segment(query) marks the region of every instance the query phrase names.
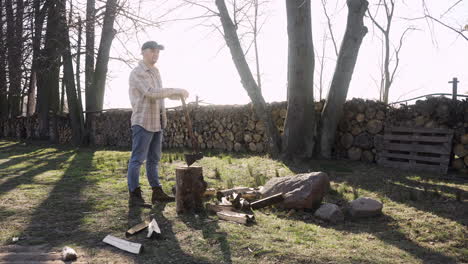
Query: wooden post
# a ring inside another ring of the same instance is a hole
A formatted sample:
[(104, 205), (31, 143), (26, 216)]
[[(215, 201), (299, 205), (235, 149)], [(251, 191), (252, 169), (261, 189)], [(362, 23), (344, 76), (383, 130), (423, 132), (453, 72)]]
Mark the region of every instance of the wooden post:
[(449, 83), (452, 83), (452, 100), (455, 101), (457, 100), (457, 87), (459, 82), (457, 78), (458, 77), (454, 77), (451, 82), (450, 80)]
[(202, 199), (203, 195), (206, 190), (207, 184), (204, 180), (203, 175), (202, 167), (196, 166), (189, 167), (180, 167), (176, 168), (176, 210), (178, 214), (190, 213), (197, 212), (203, 209)]

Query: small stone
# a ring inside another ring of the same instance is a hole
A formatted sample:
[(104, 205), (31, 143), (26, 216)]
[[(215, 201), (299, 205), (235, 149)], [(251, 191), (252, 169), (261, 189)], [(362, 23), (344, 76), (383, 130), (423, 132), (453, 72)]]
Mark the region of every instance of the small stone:
[(353, 218), (363, 218), (377, 216), (382, 214), (383, 204), (379, 201), (371, 198), (365, 197), (361, 197), (352, 201), (350, 204), (349, 212)]
[(67, 246), (65, 246), (62, 250), (62, 260), (65, 261), (72, 261), (77, 259), (77, 254), (75, 250)]
[(327, 203), (322, 205), (321, 204), (320, 208), (315, 211), (314, 216), (320, 219), (333, 223), (340, 223), (344, 221), (344, 215), (340, 208), (337, 205), (329, 203)]

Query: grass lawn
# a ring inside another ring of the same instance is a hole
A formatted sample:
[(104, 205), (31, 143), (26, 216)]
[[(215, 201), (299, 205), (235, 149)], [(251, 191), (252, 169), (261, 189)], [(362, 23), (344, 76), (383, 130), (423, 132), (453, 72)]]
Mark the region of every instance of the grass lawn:
[[(52, 249), (59, 249), (65, 245), (73, 247), (91, 263), (468, 263), (467, 225), (468, 221), (468, 181), (438, 179), (438, 175), (429, 173), (401, 171), (349, 161), (312, 161), (302, 164), (285, 164), (267, 157), (242, 154), (231, 155), (210, 153), (197, 163), (203, 167), (205, 179), (210, 187), (255, 186), (272, 177), (292, 175), (296, 173), (321, 170), (329, 173), (333, 188), (324, 200), (342, 205), (360, 196), (377, 198), (384, 202), (383, 216), (335, 225), (325, 223), (313, 217), (312, 212), (279, 210), (272, 208), (255, 211), (257, 224), (249, 227), (218, 220), (216, 216), (208, 215), (178, 217), (175, 212), (175, 203), (162, 204), (150, 209), (129, 209), (126, 172), (130, 150), (61, 147), (2, 140), (0, 144), (0, 246), (12, 244), (12, 237), (19, 237), (18, 245), (46, 245)], [(101, 242), (108, 233), (123, 239), (126, 229), (150, 214), (154, 215), (162, 230), (163, 238), (159, 240), (146, 240), (144, 232), (128, 239), (144, 244), (145, 251), (137, 256), (113, 248)], [(160, 177), (167, 193), (175, 183), (175, 167), (183, 164), (182, 152), (165, 150), (160, 166)], [(149, 202), (151, 193), (143, 168), (140, 180), (145, 197)]]

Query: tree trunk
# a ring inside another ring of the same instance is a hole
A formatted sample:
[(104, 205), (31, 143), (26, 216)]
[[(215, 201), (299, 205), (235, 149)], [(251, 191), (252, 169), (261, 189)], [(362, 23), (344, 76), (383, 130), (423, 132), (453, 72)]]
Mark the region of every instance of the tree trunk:
[(65, 83), (69, 115), (71, 123), (72, 133), (72, 141), (74, 145), (81, 145), (84, 133), (84, 121), (81, 104), (79, 105), (75, 83), (73, 68), (72, 57), (71, 53), (70, 42), (68, 31), (68, 27), (66, 19), (66, 0), (61, 0), (59, 4), (58, 8), (60, 15), (60, 31), (62, 34), (61, 49), (63, 60), (64, 73), (63, 80)]
[(27, 116), (33, 115), (36, 108), (36, 93), (38, 65), (38, 59), (40, 52), (40, 48), (41, 44), (43, 27), (45, 16), (47, 9), (48, 4), (49, 6), (50, 1), (46, 1), (42, 9), (40, 6), (41, 0), (33, 0), (34, 16), (34, 24), (32, 29), (34, 33), (33, 34), (33, 41), (32, 45), (33, 49), (32, 62), (31, 68), (30, 83), (28, 94)]
[(367, 28), (363, 25), (363, 18), (369, 3), (365, 0), (347, 0), (348, 11), (347, 26), (340, 50), (335, 71), (329, 93), (321, 117), (320, 146), (320, 155), (325, 158), (331, 158), (332, 146), (333, 147), (338, 123), (341, 118), (344, 104), (346, 99), (349, 86), (356, 62), (359, 50), (363, 39), (367, 32)]
[(268, 145), (269, 151), (272, 156), (277, 156), (281, 149), (281, 140), (279, 132), (273, 121), (271, 114), (268, 109), (264, 99), (245, 58), (235, 27), (230, 17), (224, 0), (216, 0), (216, 5), (220, 13), (219, 14), (224, 32), (224, 36), (226, 43), (230, 50), (233, 61), (240, 76), (243, 87), (247, 92), (252, 102), (256, 114), (259, 119), (264, 122), (268, 139)]
[(38, 70), (37, 109), (39, 120), (39, 134), (41, 138), (45, 139), (49, 133), (49, 115), (51, 111), (53, 116), (59, 111), (59, 82), (60, 60), (59, 47), (60, 33), (58, 32), (59, 28), (59, 18), (55, 3), (51, 2), (45, 10), (47, 10), (47, 24), (44, 47), (38, 60)]
[(15, 117), (22, 114), (21, 101), (21, 78), (22, 74), (21, 67), (22, 62), (23, 30), (23, 18), (24, 8), (22, 0), (17, 0), (16, 5), (16, 14), (14, 14), (12, 0), (6, 0), (7, 34), (8, 64), (9, 96), (8, 94), (9, 108), (9, 117)]
[(316, 129), (313, 96), (314, 51), (312, 39), (311, 20), (311, 4), (310, 0), (286, 0), (288, 36), (288, 87), (287, 98), (288, 104), (284, 130), (283, 143), (283, 151), (286, 158), (290, 158), (294, 156), (300, 156), (304, 158), (308, 158), (312, 157), (315, 143), (315, 133)]
[(80, 107), (81, 105), (81, 112), (83, 112), (82, 109), (83, 104), (82, 101), (81, 78), (80, 80), (81, 72), (80, 74), (81, 56), (82, 36), (82, 24), (81, 17), (79, 17), (78, 26), (78, 39), (77, 48), (76, 67), (76, 83), (77, 87), (78, 103)]
[(106, 4), (106, 9), (104, 17), (103, 25), (100, 44), (96, 61), (96, 65), (93, 77), (93, 81), (91, 87), (91, 94), (87, 100), (89, 100), (89, 110), (87, 107), (87, 111), (99, 111), (103, 109), (104, 96), (105, 90), (105, 84), (107, 75), (110, 50), (113, 39), (116, 33), (116, 31), (113, 27), (117, 10), (117, 0), (108, 0)]
[[(4, 34), (4, 28), (5, 24), (3, 19), (0, 19), (0, 121), (7, 119), (8, 115), (8, 102), (7, 91), (6, 86), (7, 88), (6, 67), (7, 63), (6, 58), (6, 51), (4, 39), (5, 39)], [(4, 1), (0, 0), (0, 18), (3, 18), (5, 15), (4, 9), (5, 11)]]
[(95, 55), (94, 51), (95, 41), (95, 15), (96, 11), (95, 6), (95, 0), (87, 0), (86, 19), (85, 36), (86, 34), (85, 59), (85, 93), (86, 107), (86, 111), (90, 111), (91, 107), (90, 102), (91, 104), (91, 98), (95, 95), (91, 89), (92, 81), (94, 73), (94, 61)]

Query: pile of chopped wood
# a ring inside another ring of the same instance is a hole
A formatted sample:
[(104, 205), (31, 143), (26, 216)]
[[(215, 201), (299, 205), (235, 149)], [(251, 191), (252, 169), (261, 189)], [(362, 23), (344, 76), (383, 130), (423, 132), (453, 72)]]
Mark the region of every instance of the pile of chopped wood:
[(255, 218), (252, 210), (263, 208), (283, 201), (284, 199), (283, 194), (281, 193), (260, 199), (261, 196), (259, 188), (239, 187), (218, 191), (212, 189), (207, 189), (205, 197), (208, 197), (216, 195), (217, 200), (217, 204), (207, 203), (205, 207), (208, 211), (217, 215), (219, 219), (225, 220), (247, 225), (251, 224), (255, 222)]

